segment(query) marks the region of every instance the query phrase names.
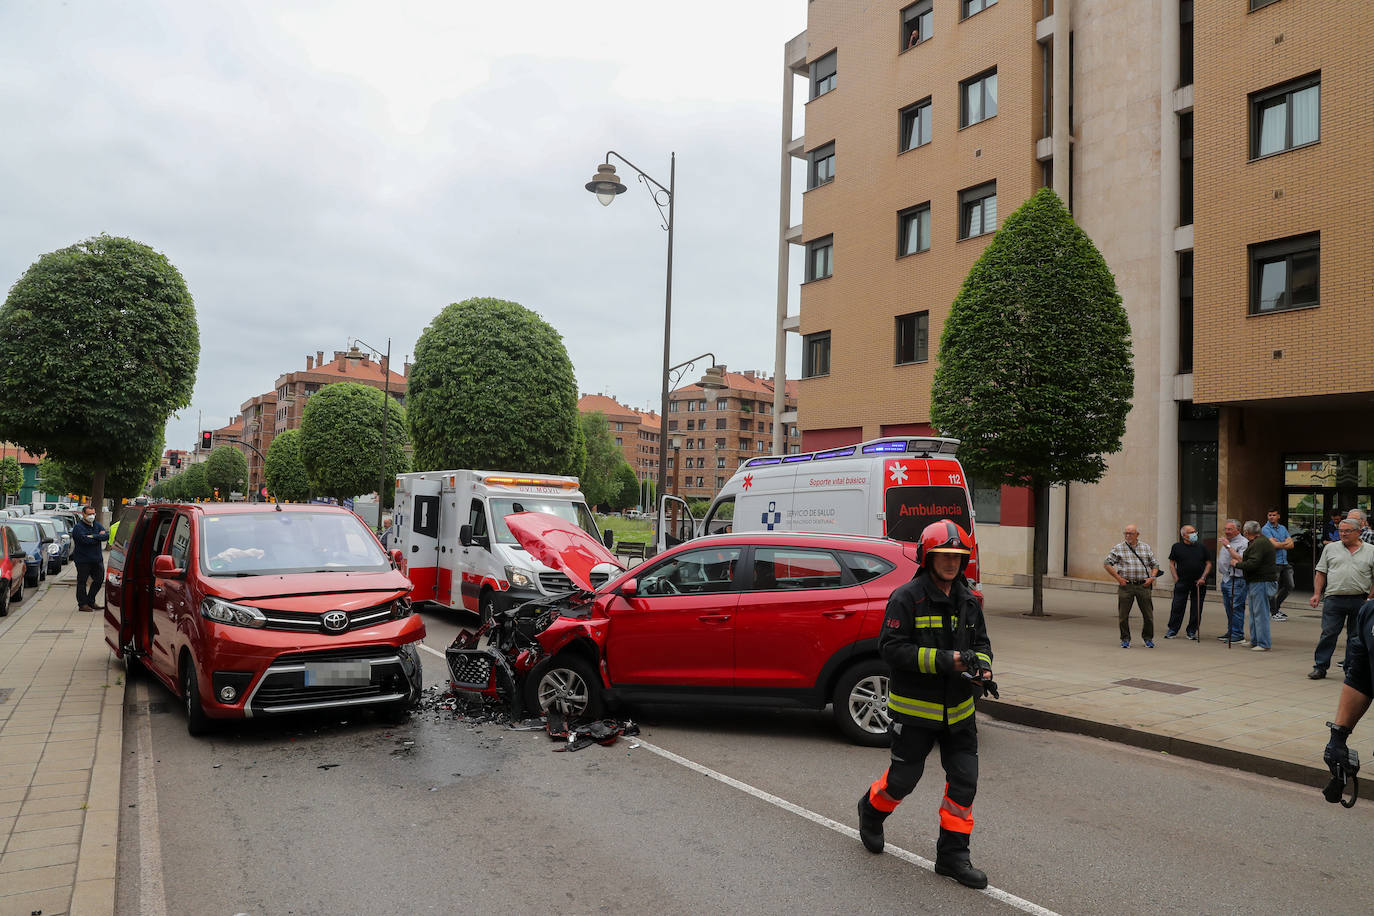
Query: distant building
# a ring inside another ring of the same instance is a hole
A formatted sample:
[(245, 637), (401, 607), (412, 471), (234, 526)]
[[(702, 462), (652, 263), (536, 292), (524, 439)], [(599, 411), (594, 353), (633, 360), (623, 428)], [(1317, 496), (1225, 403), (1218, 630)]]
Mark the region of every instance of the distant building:
[(8, 493), (3, 496), (5, 505), (33, 504), (35, 494), (41, 494), (37, 470), (42, 456), (35, 456), (14, 444), (6, 442), (0, 444), (0, 460), (9, 457), (17, 458), (23, 472), (23, 482), (17, 494)]
[[(667, 490), (689, 500), (711, 499), (744, 460), (761, 455), (799, 452), (801, 440), (794, 422), (784, 424), (787, 442), (773, 443), (774, 381), (755, 371), (729, 372), (722, 366), (725, 388), (708, 390), (695, 383), (670, 392), (667, 426), (668, 469)], [(785, 388), (785, 416), (797, 410), (797, 382), (788, 382)]]
[(599, 394), (583, 394), (578, 402), (579, 414), (599, 412), (605, 415), (608, 429), (625, 458), (640, 480), (657, 480), (659, 456), (660, 419), (656, 413), (640, 411), (622, 404), (612, 397)]
[(392, 397), (404, 406), (410, 363), (405, 364), (403, 374), (397, 374), (381, 361), (373, 360), (367, 353), (355, 349), (348, 351), (334, 351), (332, 360), (327, 363), (323, 361), (324, 352), (318, 350), (314, 358), (306, 356), (306, 369), (285, 373), (276, 380), (274, 437), (287, 430), (299, 428), (305, 402), (325, 385), (341, 382), (355, 382), (383, 390), (388, 388)]
[(264, 459), (276, 434), (277, 395), (274, 390), (252, 397), (241, 405), (241, 415), (244, 426), (243, 436), (245, 442), (254, 449), (245, 449), (249, 470), (249, 492), (256, 492), (265, 482)]

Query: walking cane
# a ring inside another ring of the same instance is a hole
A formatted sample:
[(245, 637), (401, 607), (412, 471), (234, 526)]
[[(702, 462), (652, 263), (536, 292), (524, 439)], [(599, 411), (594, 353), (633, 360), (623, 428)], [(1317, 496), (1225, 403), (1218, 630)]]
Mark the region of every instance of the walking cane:
[[(1202, 638), (1202, 627), (1203, 605), (1202, 592), (1203, 586), (1195, 582), (1194, 586), (1197, 596), (1197, 618), (1195, 633), (1197, 643), (1201, 646)], [(1228, 624), (1228, 635), (1229, 633), (1229, 622)]]

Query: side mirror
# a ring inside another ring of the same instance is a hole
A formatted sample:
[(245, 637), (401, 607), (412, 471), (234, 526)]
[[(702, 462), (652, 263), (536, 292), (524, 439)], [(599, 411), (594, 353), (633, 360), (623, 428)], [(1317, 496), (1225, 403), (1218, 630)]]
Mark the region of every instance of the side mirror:
[(604, 545), (609, 551), (613, 546), (615, 537), (614, 532), (610, 530), (607, 530), (602, 533), (602, 540)]
[(166, 554), (156, 556), (154, 563), (154, 575), (158, 578), (178, 578), (184, 575), (184, 569), (176, 567), (171, 556)]
[(9, 555), (11, 560), (24, 560), (27, 556), (26, 552), (21, 548), (15, 548)]
[(404, 555), (400, 549), (393, 549), (388, 553), (392, 561), (398, 568), (404, 561)]
[(469, 524), (465, 524), (460, 527), (459, 534), (459, 541), (462, 546), (469, 547), (473, 546), (472, 526)]
[(622, 583), (619, 589), (620, 596), (627, 598), (634, 597), (637, 593), (637, 579), (632, 578)]

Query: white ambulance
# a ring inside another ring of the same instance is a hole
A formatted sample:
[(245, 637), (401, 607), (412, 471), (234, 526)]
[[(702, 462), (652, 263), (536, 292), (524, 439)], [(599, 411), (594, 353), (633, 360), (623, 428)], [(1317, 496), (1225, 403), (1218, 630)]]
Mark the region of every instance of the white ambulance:
[[(657, 530), (659, 551), (701, 534), (768, 530), (870, 535), (915, 542), (929, 523), (946, 518), (962, 526), (976, 541), (972, 503), (966, 475), (956, 455), (960, 439), (934, 437), (879, 438), (854, 445), (797, 454), (754, 458), (744, 462), (716, 496), (703, 519), (693, 519), (684, 500), (669, 495), (662, 502)], [(969, 580), (977, 581), (976, 550), (968, 571)]]
[[(412, 581), (411, 600), (476, 612), (485, 619), (510, 603), (567, 592), (574, 587), (567, 576), (538, 562), (521, 547), (504, 522), (507, 515), (522, 512), (540, 512), (560, 516), (601, 540), (593, 513), (587, 508), (576, 477), (473, 470), (446, 470), (398, 475), (391, 547), (402, 552), (402, 569)], [(592, 573), (595, 582), (604, 581), (610, 570)]]

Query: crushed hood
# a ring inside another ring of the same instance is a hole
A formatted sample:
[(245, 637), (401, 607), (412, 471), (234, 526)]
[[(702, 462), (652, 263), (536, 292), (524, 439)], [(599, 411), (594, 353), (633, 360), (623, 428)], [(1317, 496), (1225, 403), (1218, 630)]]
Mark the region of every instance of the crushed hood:
[(542, 564), (568, 575), (575, 585), (587, 591), (593, 590), (590, 579), (591, 569), (602, 564), (609, 564), (620, 570), (624, 568), (603, 545), (579, 527), (557, 516), (545, 513), (525, 512), (506, 516), (505, 523), (520, 545)]

